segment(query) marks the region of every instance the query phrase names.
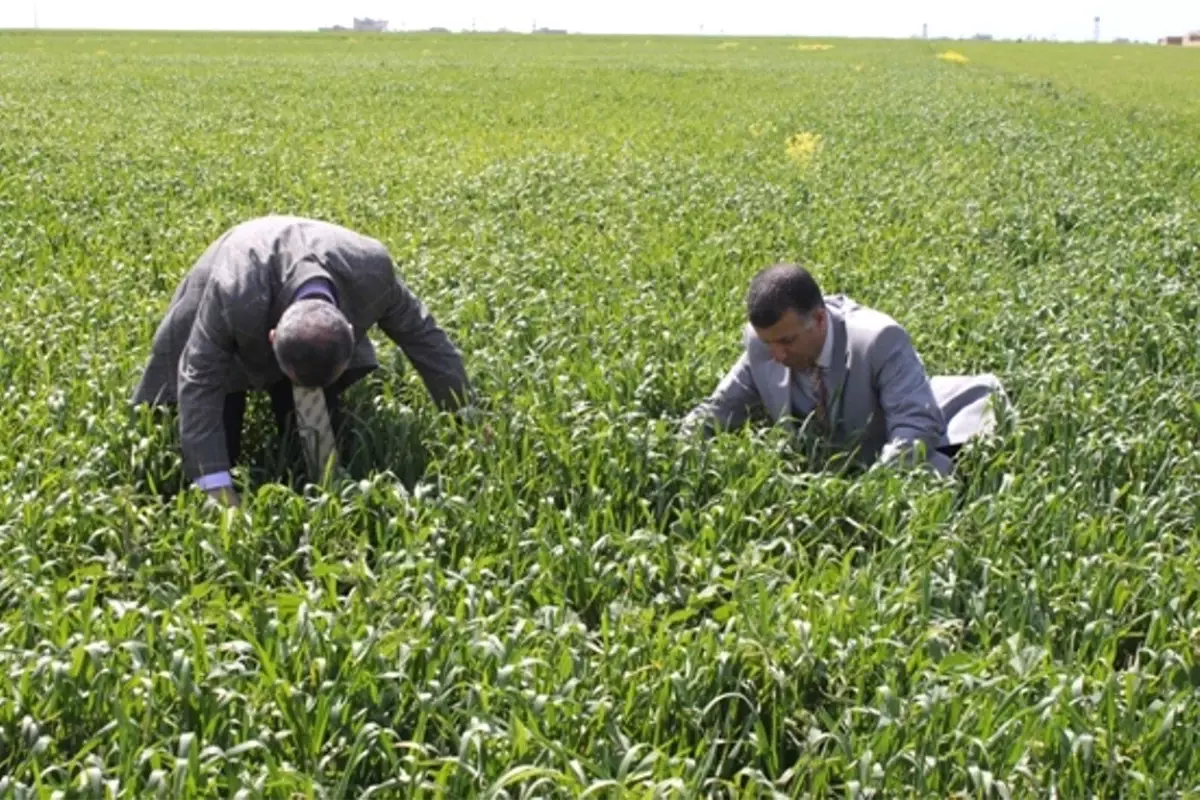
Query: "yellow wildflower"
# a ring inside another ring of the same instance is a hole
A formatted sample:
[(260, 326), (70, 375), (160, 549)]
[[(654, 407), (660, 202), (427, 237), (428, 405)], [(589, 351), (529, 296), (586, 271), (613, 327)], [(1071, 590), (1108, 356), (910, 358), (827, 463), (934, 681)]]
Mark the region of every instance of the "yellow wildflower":
[(739, 43), (735, 41), (727, 41), (719, 44), (718, 49), (722, 50), (735, 48), (739, 46)]
[(798, 43), (791, 46), (791, 49), (802, 51), (823, 51), (833, 49), (834, 45), (821, 43), (813, 44), (802, 44)]
[(965, 64), (969, 62), (969, 59), (964, 55), (955, 51), (947, 51), (940, 54), (937, 57), (948, 62), (959, 64)]
[(818, 134), (810, 132), (797, 132), (788, 138), (786, 142), (786, 151), (789, 158), (794, 162), (806, 167), (820, 148), (823, 138)]

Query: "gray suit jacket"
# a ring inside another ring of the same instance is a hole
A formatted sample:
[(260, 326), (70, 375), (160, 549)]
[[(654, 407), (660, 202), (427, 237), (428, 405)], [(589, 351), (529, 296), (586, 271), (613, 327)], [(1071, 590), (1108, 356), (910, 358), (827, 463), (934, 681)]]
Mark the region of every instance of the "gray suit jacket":
[(470, 389), (460, 354), (424, 306), (397, 276), (389, 251), (378, 241), (334, 224), (291, 216), (269, 216), (240, 223), (210, 245), (180, 282), (154, 337), (151, 355), (133, 397), (133, 403), (178, 404), (184, 467), (190, 479), (229, 468), (222, 415), (226, 393), (265, 388), (284, 379), (267, 336), (301, 285), (314, 277), (329, 279), (336, 286), (340, 309), (354, 328), (357, 343), (349, 368), (379, 366), (367, 332), (376, 323), (416, 367), (433, 399), (444, 409), (467, 399)]
[[(936, 448), (962, 443), (994, 429), (995, 417), (991, 403), (1004, 389), (994, 375), (939, 376), (929, 379), (905, 329), (890, 316), (862, 306), (842, 295), (830, 295), (825, 299), (833, 338), (832, 361), (826, 380), (833, 431), (828, 442), (834, 449), (850, 453), (861, 463), (890, 462), (911, 453), (916, 442), (924, 442), (929, 464), (941, 474), (950, 474), (953, 462)], [(792, 409), (792, 370), (773, 360), (768, 349), (748, 324), (743, 335), (744, 353), (709, 398), (694, 409), (684, 420), (685, 433), (701, 427), (710, 434), (715, 426), (729, 428), (741, 425), (756, 411), (763, 411), (772, 421), (790, 424), (812, 413), (812, 408)]]

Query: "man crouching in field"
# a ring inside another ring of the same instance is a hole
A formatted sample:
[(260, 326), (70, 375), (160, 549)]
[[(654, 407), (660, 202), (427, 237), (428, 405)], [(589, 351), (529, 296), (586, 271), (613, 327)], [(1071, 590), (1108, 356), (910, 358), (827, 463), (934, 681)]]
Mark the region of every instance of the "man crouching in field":
[(748, 321), (743, 334), (744, 352), (708, 399), (691, 411), (683, 422), (685, 434), (701, 428), (709, 435), (715, 427), (731, 428), (743, 424), (752, 413), (764, 411), (773, 421), (804, 420), (803, 431), (815, 434), (829, 450), (848, 452), (863, 466), (922, 458), (941, 475), (951, 474), (954, 454), (967, 439), (993, 429), (995, 420), (990, 401), (1004, 392), (995, 375), (928, 377), (905, 329), (892, 318), (837, 294), (824, 299), (815, 279), (803, 267), (778, 263), (755, 274), (747, 295)]
[(339, 426), (339, 394), (379, 366), (367, 332), (376, 323), (415, 366), (435, 402), (444, 409), (465, 404), (471, 391), (460, 354), (420, 301), (396, 275), (390, 254), (380, 242), (333, 224), (291, 216), (267, 216), (234, 226), (209, 246), (179, 284), (154, 337), (151, 356), (134, 395), (134, 404), (177, 405), (184, 472), (213, 498), (235, 506), (239, 501), (228, 470), (238, 457), (248, 389), (268, 391), (281, 435), (295, 419), (306, 441), (310, 470), (322, 471), (336, 452), (333, 430)]

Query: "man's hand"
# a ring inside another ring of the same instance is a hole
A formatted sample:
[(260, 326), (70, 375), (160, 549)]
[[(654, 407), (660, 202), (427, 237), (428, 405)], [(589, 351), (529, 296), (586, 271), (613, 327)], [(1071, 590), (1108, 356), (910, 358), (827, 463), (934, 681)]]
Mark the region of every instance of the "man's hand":
[(214, 502), (226, 507), (240, 507), (240, 501), (237, 492), (231, 487), (220, 487), (206, 491), (210, 501)]

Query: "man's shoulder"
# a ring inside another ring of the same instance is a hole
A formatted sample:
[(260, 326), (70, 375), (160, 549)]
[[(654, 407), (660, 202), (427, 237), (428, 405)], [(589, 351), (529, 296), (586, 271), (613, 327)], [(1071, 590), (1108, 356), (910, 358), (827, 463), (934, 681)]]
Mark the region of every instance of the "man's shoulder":
[(387, 292), (394, 281), (394, 264), (388, 249), (380, 240), (330, 221), (291, 215), (269, 215), (245, 221), (227, 232), (223, 256), (217, 260), (226, 264), (232, 273), (257, 271), (265, 267), (282, 271), (281, 278), (287, 281), (296, 265), (312, 260), (318, 263), (343, 291), (361, 295), (358, 300), (363, 302)]
[(299, 218), (270, 215), (244, 220), (226, 229), (206, 250), (193, 269), (202, 269), (208, 281), (227, 285), (245, 279), (245, 274), (255, 272), (273, 263), (273, 255), (283, 248), (280, 243), (286, 239), (286, 232)]
[(254, 245), (261, 246), (265, 243), (276, 241), (284, 237), (288, 229), (295, 229), (311, 221), (296, 216), (271, 214), (243, 220), (231, 226), (222, 234), (221, 239), (226, 247), (247, 248)]
[(368, 254), (372, 256), (387, 255), (387, 248), (380, 240), (337, 223), (321, 219), (283, 214), (270, 214), (242, 221), (228, 229), (221, 237), (226, 245), (241, 249), (255, 249), (267, 247), (293, 252), (299, 256), (302, 251), (344, 251)]
[(306, 239), (326, 268), (353, 282), (365, 281), (373, 288), (381, 282), (388, 283), (394, 278), (394, 263), (388, 248), (381, 240), (337, 224), (310, 220), (306, 230)]
[(743, 324), (742, 335), (742, 344), (745, 352), (751, 363), (758, 363), (770, 359), (770, 354), (769, 349), (765, 344), (758, 336), (753, 326), (749, 322)]
[(366, 252), (376, 256), (387, 254), (388, 250), (381, 240), (364, 233), (339, 224), (322, 220), (307, 219), (302, 221), (303, 226), (313, 235), (330, 242), (336, 243), (339, 247), (357, 252)]
[(844, 322), (848, 337), (852, 343), (856, 341), (868, 344), (886, 332), (896, 329), (903, 330), (903, 326), (893, 317), (887, 313), (859, 303), (843, 295), (835, 295), (826, 299), (826, 303), (831, 312)]

